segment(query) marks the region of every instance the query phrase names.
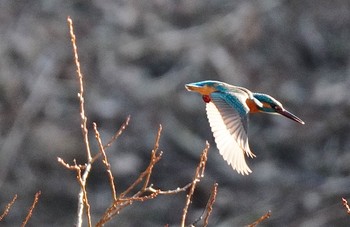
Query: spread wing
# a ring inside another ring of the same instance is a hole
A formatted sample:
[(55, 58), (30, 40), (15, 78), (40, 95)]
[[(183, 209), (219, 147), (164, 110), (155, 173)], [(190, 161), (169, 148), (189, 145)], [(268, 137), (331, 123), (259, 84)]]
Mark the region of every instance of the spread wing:
[(211, 102), (207, 103), (206, 106), (207, 115), (219, 152), (232, 168), (242, 175), (247, 175), (252, 172), (248, 166), (245, 160), (244, 154), (250, 157), (256, 157), (250, 150), (248, 142), (247, 129), (248, 117), (247, 119), (248, 107), (242, 104), (242, 100), (239, 100), (238, 96), (232, 96), (232, 95), (215, 92), (211, 94)]

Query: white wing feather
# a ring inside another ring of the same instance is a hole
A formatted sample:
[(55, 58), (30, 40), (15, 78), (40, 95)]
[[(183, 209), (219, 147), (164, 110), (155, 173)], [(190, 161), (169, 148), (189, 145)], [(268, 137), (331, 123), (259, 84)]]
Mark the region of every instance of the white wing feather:
[(255, 156), (250, 150), (248, 143), (248, 139), (247, 134), (244, 128), (241, 117), (237, 111), (236, 111), (229, 105), (219, 101), (215, 103), (211, 102), (207, 103), (206, 106), (207, 115), (216, 144), (220, 153), (227, 162), (235, 170), (239, 173), (243, 175), (247, 175), (252, 172), (248, 166), (245, 159), (244, 154), (251, 157)]

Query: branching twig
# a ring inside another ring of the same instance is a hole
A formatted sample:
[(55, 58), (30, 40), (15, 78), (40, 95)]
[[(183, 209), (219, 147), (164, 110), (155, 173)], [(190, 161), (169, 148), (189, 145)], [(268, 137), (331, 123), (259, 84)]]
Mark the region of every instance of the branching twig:
[[(131, 115), (129, 115), (126, 120), (121, 126), (119, 129), (113, 136), (107, 144), (103, 146), (103, 148), (104, 150), (112, 145), (113, 142), (121, 135), (128, 125), (131, 117), (129, 116)], [(100, 150), (92, 159), (92, 163), (101, 156), (101, 148)]]
[(109, 177), (110, 185), (112, 192), (113, 201), (116, 201), (117, 199), (116, 190), (114, 181), (114, 177), (112, 173), (110, 164), (106, 155), (102, 142), (99, 131), (98, 131), (96, 123), (93, 123), (93, 125), (95, 133), (95, 137), (97, 141), (99, 146), (100, 152), (102, 155), (103, 159), (103, 163), (106, 167), (106, 171), (107, 171)]
[(87, 118), (85, 113), (84, 98), (84, 92), (83, 75), (81, 71), (77, 47), (76, 42), (76, 38), (74, 33), (73, 22), (69, 16), (67, 19), (69, 26), (70, 33), (73, 49), (76, 68), (77, 75), (79, 83), (79, 90), (78, 96), (80, 103), (80, 107), (81, 127), (85, 145), (86, 151), (87, 160), (86, 167), (83, 174), (81, 176), (81, 169), (77, 170), (78, 175), (77, 177), (81, 186), (81, 189), (79, 194), (78, 205), (78, 210), (77, 225), (78, 227), (82, 226), (83, 218), (82, 219), (84, 208), (85, 207), (87, 217), (88, 225), (89, 227), (92, 226), (91, 221), (91, 216), (90, 207), (87, 196), (86, 188), (86, 184), (91, 168), (92, 163), (92, 159), (88, 135), (87, 122)]
[(219, 184), (215, 183), (212, 188), (211, 193), (211, 195), (209, 199), (206, 207), (206, 211), (207, 211), (204, 219), (204, 223), (203, 227), (205, 227), (207, 226), (209, 222), (209, 218), (211, 214), (213, 207), (214, 201), (215, 203), (217, 193), (218, 185)]
[(212, 188), (211, 190), (211, 194), (209, 199), (208, 200), (207, 204), (200, 217), (189, 226), (195, 226), (198, 222), (202, 220), (205, 214), (204, 221), (203, 227), (206, 227), (208, 225), (209, 221), (209, 216), (210, 216), (212, 211), (212, 207), (216, 199), (218, 185), (219, 184), (215, 183)]
[(143, 184), (142, 189), (139, 191), (144, 191), (148, 185), (149, 184), (150, 176), (151, 176), (154, 165), (160, 160), (162, 156), (162, 152), (160, 151), (161, 152), (158, 151), (159, 145), (160, 136), (161, 136), (162, 127), (160, 124), (158, 131), (155, 142), (154, 147), (151, 153), (151, 157), (150, 162), (148, 166), (145, 171), (141, 173), (139, 177), (135, 180), (135, 182), (131, 185), (122, 193), (121, 192), (120, 198), (122, 198), (124, 197), (132, 191), (136, 186), (142, 182), (145, 177), (146, 179)]
[(88, 158), (88, 161), (91, 161), (92, 158), (91, 155), (88, 136), (87, 123), (87, 118), (85, 113), (84, 98), (84, 92), (83, 75), (81, 71), (79, 59), (78, 50), (76, 43), (76, 36), (75, 38), (73, 23), (70, 17), (68, 17), (67, 20), (69, 24), (69, 27), (72, 45), (73, 46), (74, 58), (76, 67), (76, 71), (79, 82), (79, 90), (78, 96), (80, 103), (81, 126), (81, 127), (84, 139), (84, 142), (86, 146), (86, 154)]
[(0, 221), (8, 214), (10, 209), (16, 200), (17, 198), (17, 194), (15, 194), (15, 195), (11, 201), (12, 202), (9, 202), (6, 206), (4, 211), (0, 216)]
[[(84, 91), (83, 76), (81, 72), (76, 42), (72, 21), (68, 16), (67, 21), (68, 21), (76, 68), (77, 76), (79, 83), (79, 91), (78, 96), (80, 104), (80, 110), (81, 126), (84, 143), (86, 147), (86, 153), (87, 159), (86, 163), (78, 166), (77, 161), (73, 159), (74, 165), (70, 165), (60, 158), (58, 158), (58, 162), (68, 169), (76, 171), (77, 179), (80, 185), (80, 190), (78, 202), (78, 209), (77, 222), (76, 226), (81, 227), (83, 223), (83, 219), (84, 207), (87, 218), (87, 225), (91, 227), (92, 225), (90, 206), (86, 188), (87, 184), (87, 180), (93, 164), (101, 155), (109, 177), (113, 200), (110, 206), (101, 217), (96, 226), (101, 226), (110, 220), (120, 212), (124, 208), (130, 205), (135, 201), (141, 202), (155, 198), (159, 195), (168, 195), (190, 190), (187, 195), (187, 199), (182, 218), (182, 227), (184, 225), (187, 213), (196, 185), (204, 175), (204, 171), (207, 159), (207, 154), (209, 147), (208, 141), (205, 148), (202, 153), (193, 181), (183, 187), (172, 190), (163, 190), (155, 188), (150, 182), (151, 177), (155, 164), (159, 162), (162, 156), (162, 151), (159, 151), (159, 143), (162, 130), (162, 126), (160, 125), (155, 141), (148, 166), (128, 188), (118, 196), (114, 179), (105, 149), (109, 147), (122, 134), (129, 122), (130, 116), (106, 145), (103, 145), (96, 123), (93, 124), (95, 133), (95, 137), (99, 146), (99, 152), (92, 157), (88, 135), (87, 120), (84, 103)], [(206, 207), (205, 225), (207, 225), (209, 217), (211, 213), (217, 190), (217, 185), (215, 184), (212, 190), (211, 196)]]
[(268, 211), (267, 213), (262, 216), (257, 220), (253, 223), (249, 225), (246, 226), (248, 227), (254, 227), (256, 226), (266, 219), (268, 219), (271, 215), (271, 211)]
[[(118, 214), (121, 210), (130, 205), (135, 201), (144, 202), (144, 201), (156, 198), (159, 195), (167, 195), (174, 194), (185, 191), (190, 188), (194, 187), (193, 185), (197, 183), (203, 175), (204, 170), (207, 157), (207, 153), (209, 146), (208, 142), (203, 154), (202, 152), (201, 159), (196, 171), (195, 178), (192, 182), (188, 184), (183, 187), (172, 190), (163, 190), (154, 188), (152, 184), (149, 183), (153, 168), (155, 165), (161, 158), (162, 153), (158, 151), (159, 147), (159, 142), (161, 134), (162, 129), (161, 125), (160, 126), (156, 138), (153, 149), (151, 153), (151, 158), (148, 166), (145, 171), (141, 173), (137, 179), (123, 192), (119, 196), (105, 212), (103, 216), (100, 220), (95, 226), (102, 226), (111, 219)], [(208, 210), (208, 217), (210, 214), (212, 205), (215, 199), (216, 191), (216, 186), (212, 194), (207, 210)], [(131, 196), (127, 196), (139, 185), (142, 184), (141, 188), (135, 193)]]
[(181, 227), (184, 227), (188, 211), (189, 206), (191, 202), (193, 194), (197, 184), (204, 175), (204, 172), (207, 159), (207, 154), (210, 146), (208, 142), (206, 142), (206, 146), (202, 153), (200, 158), (200, 162), (196, 169), (195, 176), (194, 176), (190, 190), (187, 195), (186, 203), (184, 208), (181, 222)]
[(349, 214), (350, 216), (350, 208), (348, 202), (345, 198), (342, 198), (342, 203), (345, 208), (347, 212), (347, 214)]
[[(162, 193), (166, 194), (158, 189), (153, 189), (151, 184), (149, 187), (149, 182), (153, 169), (154, 165), (161, 159), (162, 153), (158, 151), (159, 145), (160, 135), (161, 137), (162, 126), (160, 125), (156, 138), (153, 150), (152, 150), (149, 164), (145, 171), (143, 171), (135, 181), (123, 192), (119, 196), (106, 211), (103, 216), (100, 220), (95, 226), (101, 226), (108, 221), (113, 217), (118, 214), (120, 210), (130, 205), (134, 201), (140, 201), (142, 202), (146, 200), (155, 198), (157, 196)], [(133, 195), (128, 197), (127, 196), (133, 190), (143, 182), (141, 189)], [(152, 194), (145, 195), (147, 192)]]
[(35, 197), (31, 207), (30, 208), (26, 217), (21, 226), (21, 227), (25, 227), (32, 215), (34, 209), (39, 200), (39, 196), (41, 195), (41, 191), (38, 191), (35, 195)]

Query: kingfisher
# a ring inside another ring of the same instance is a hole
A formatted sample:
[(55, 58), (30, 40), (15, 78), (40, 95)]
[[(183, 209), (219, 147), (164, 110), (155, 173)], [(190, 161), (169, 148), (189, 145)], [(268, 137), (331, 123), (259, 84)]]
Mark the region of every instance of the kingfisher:
[(248, 142), (248, 136), (247, 132), (248, 126), (248, 113), (269, 113), (282, 115), (300, 124), (306, 124), (302, 120), (290, 112), (283, 108), (282, 104), (274, 98), (266, 94), (252, 92), (245, 88), (228, 84), (223, 82), (210, 80), (197, 82), (186, 84), (185, 88), (189, 91), (197, 92), (201, 94), (203, 100), (206, 104), (206, 111), (210, 126), (219, 152), (227, 162), (235, 170), (240, 174), (247, 175), (252, 172), (246, 162), (245, 155), (254, 159), (255, 155), (250, 149)]

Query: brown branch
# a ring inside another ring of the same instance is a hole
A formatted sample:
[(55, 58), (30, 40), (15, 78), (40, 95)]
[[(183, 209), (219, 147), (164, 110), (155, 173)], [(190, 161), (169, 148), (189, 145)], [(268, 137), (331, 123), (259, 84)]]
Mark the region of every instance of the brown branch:
[[(83, 223), (83, 213), (86, 212), (87, 220), (87, 225), (91, 227), (92, 225), (90, 206), (86, 189), (88, 177), (94, 161), (101, 156), (109, 177), (110, 185), (112, 192), (113, 201), (111, 205), (105, 212), (99, 221), (95, 226), (101, 226), (118, 214), (120, 210), (130, 205), (135, 201), (143, 202), (147, 200), (156, 198), (159, 195), (166, 195), (178, 193), (190, 189), (188, 194), (183, 216), (183, 223), (185, 223), (188, 208), (192, 198), (196, 185), (204, 175), (204, 171), (209, 147), (208, 141), (203, 152), (193, 180), (190, 184), (185, 185), (184, 187), (173, 190), (163, 190), (154, 188), (150, 181), (155, 164), (159, 162), (162, 156), (162, 152), (158, 150), (162, 127), (160, 124), (149, 163), (147, 167), (131, 185), (117, 197), (116, 187), (108, 158), (105, 151), (123, 132), (129, 123), (130, 117), (129, 115), (124, 124), (120, 128), (106, 145), (103, 145), (100, 134), (95, 123), (93, 125), (95, 133), (95, 137), (99, 146), (99, 152), (92, 157), (87, 126), (87, 118), (85, 113), (84, 84), (84, 78), (81, 71), (73, 24), (72, 20), (69, 16), (67, 19), (69, 26), (71, 41), (73, 50), (77, 76), (79, 84), (79, 91), (78, 95), (80, 106), (81, 129), (86, 150), (87, 162), (83, 165), (78, 165), (74, 159), (74, 165), (69, 164), (59, 157), (57, 161), (67, 169), (76, 171), (76, 176), (80, 186), (80, 190), (78, 204), (77, 226), (81, 227)], [(206, 208), (207, 214), (204, 221), (207, 223), (214, 203), (217, 189), (217, 185), (212, 190), (212, 195), (209, 200)], [(130, 196), (131, 192), (137, 187), (141, 189)]]
[(349, 214), (350, 216), (350, 208), (348, 204), (348, 201), (344, 198), (342, 198), (342, 204), (345, 208), (347, 212), (347, 214)]
[(74, 28), (72, 20), (69, 16), (67, 20), (69, 24), (70, 35), (73, 48), (74, 58), (76, 67), (76, 71), (79, 83), (79, 87), (80, 91), (79, 90), (78, 96), (80, 103), (80, 107), (81, 125), (82, 133), (84, 138), (84, 142), (86, 146), (86, 154), (88, 158), (88, 161), (91, 161), (92, 158), (91, 155), (88, 136), (87, 123), (87, 118), (85, 113), (84, 98), (84, 88), (83, 79), (84, 79), (83, 75), (81, 71), (79, 59), (78, 50), (76, 43), (76, 37), (74, 33)]
[(31, 217), (33, 213), (33, 211), (35, 207), (39, 200), (39, 196), (41, 195), (41, 191), (38, 191), (35, 195), (35, 197), (31, 207), (30, 208), (26, 217), (21, 226), (22, 227), (26, 226), (26, 225)]
[(74, 164), (75, 165), (71, 165), (65, 162), (62, 158), (58, 157), (57, 160), (58, 162), (66, 168), (70, 170), (74, 170), (79, 171), (76, 169), (82, 170), (80, 169), (84, 169), (87, 167), (84, 165), (79, 165), (77, 164), (75, 159), (73, 160)]
[(162, 127), (160, 124), (158, 131), (155, 142), (154, 147), (151, 153), (151, 157), (150, 162), (148, 166), (145, 171), (141, 173), (139, 177), (136, 179), (134, 183), (127, 188), (124, 192), (120, 194), (120, 198), (122, 198), (124, 197), (132, 191), (136, 186), (142, 182), (145, 177), (147, 179), (145, 180), (141, 190), (140, 191), (140, 192), (145, 190), (149, 183), (150, 177), (151, 176), (154, 165), (161, 159), (162, 153), (163, 152), (158, 152), (160, 136), (161, 136)]
[(92, 158), (90, 149), (90, 145), (88, 135), (87, 122), (87, 118), (85, 113), (84, 98), (84, 92), (83, 75), (81, 71), (79, 59), (78, 50), (76, 43), (76, 36), (75, 38), (73, 23), (70, 17), (68, 17), (67, 20), (69, 27), (70, 34), (76, 68), (77, 76), (79, 83), (79, 91), (78, 96), (80, 103), (80, 107), (81, 127), (85, 146), (86, 150), (87, 162), (86, 167), (83, 174), (81, 176), (81, 168), (76, 169), (78, 174), (77, 178), (81, 186), (81, 189), (79, 194), (78, 205), (78, 216), (77, 225), (78, 227), (82, 226), (82, 218), (84, 207), (86, 207), (86, 213), (89, 227), (92, 226), (91, 221), (90, 204), (89, 206), (86, 189), (86, 184), (91, 168), (92, 162)]
[[(101, 226), (110, 220), (116, 215), (118, 214), (120, 210), (121, 210), (127, 206), (131, 205), (133, 201), (143, 201), (154, 198), (160, 194), (162, 190), (154, 189), (149, 184), (150, 177), (152, 173), (154, 165), (161, 159), (162, 153), (158, 151), (159, 145), (160, 135), (161, 137), (162, 126), (160, 125), (155, 141), (154, 147), (151, 153), (151, 156), (149, 164), (146, 169), (146, 170), (142, 172), (136, 180), (123, 192), (114, 201), (111, 206), (107, 209), (102, 217), (96, 225), (97, 226)], [(135, 189), (138, 185), (144, 182), (140, 190), (133, 195), (129, 197), (126, 196), (131, 193), (131, 191)], [(151, 194), (143, 195), (148, 192), (151, 192)]]
[(212, 210), (212, 207), (216, 199), (218, 184), (216, 183), (212, 186), (211, 193), (205, 208), (202, 213), (200, 217), (189, 226), (196, 226), (197, 223), (202, 220), (205, 214), (204, 221), (203, 227), (205, 227), (207, 226), (209, 222), (209, 218), (211, 214)]
[[(193, 186), (193, 182), (188, 184), (183, 187), (172, 190), (167, 190), (155, 189), (152, 184), (149, 184), (153, 168), (155, 165), (161, 158), (162, 153), (158, 151), (159, 147), (159, 142), (161, 134), (162, 129), (161, 125), (160, 126), (156, 138), (153, 149), (151, 153), (151, 158), (148, 166), (130, 186), (122, 193), (119, 196), (105, 212), (103, 216), (95, 226), (102, 226), (111, 219), (118, 214), (121, 210), (130, 205), (135, 201), (142, 202), (155, 198), (159, 195), (167, 195), (174, 194), (185, 191), (189, 188)], [(197, 168), (196, 176), (202, 177), (204, 165), (205, 165), (206, 155), (201, 158), (200, 164), (201, 168)], [(142, 183), (141, 189), (131, 196), (127, 196), (133, 190)]]
[(177, 189), (171, 190), (166, 190), (166, 191), (158, 189), (154, 189), (152, 185), (150, 187), (146, 188), (146, 191), (149, 192), (153, 192), (151, 193), (158, 191), (158, 194), (163, 195), (168, 195), (175, 194), (177, 193), (186, 191), (187, 189), (191, 187), (192, 183), (193, 182), (189, 183), (183, 187), (178, 187)]
[(100, 135), (99, 131), (98, 131), (96, 123), (93, 123), (93, 125), (95, 133), (95, 137), (97, 141), (99, 146), (100, 152), (103, 158), (103, 164), (106, 166), (106, 170), (109, 178), (111, 190), (112, 192), (113, 201), (116, 201), (117, 199), (116, 191), (113, 174), (112, 175), (111, 167), (105, 152)]
[(15, 195), (11, 201), (7, 204), (4, 211), (0, 216), (0, 221), (8, 214), (10, 209), (16, 200), (17, 198), (17, 194), (15, 194)]
[(254, 227), (261, 223), (263, 221), (267, 219), (271, 216), (271, 211), (268, 211), (267, 213), (262, 216), (257, 220), (253, 223), (249, 225), (246, 226), (248, 227)]
[(153, 165), (149, 165), (148, 172), (146, 175), (146, 179), (143, 186), (141, 190), (145, 190), (147, 186), (148, 188), (150, 178), (153, 170), (154, 165), (161, 159), (162, 154), (161, 150), (158, 154), (159, 143), (161, 135), (162, 129), (162, 125), (159, 125), (158, 134), (157, 132), (156, 140), (154, 144), (154, 147), (152, 151), (152, 159), (151, 163), (155, 162), (154, 163)]
[(80, 185), (81, 189), (80, 193), (79, 194), (79, 200), (78, 204), (81, 208), (81, 211), (82, 213), (80, 213), (80, 209), (77, 211), (79, 211), (78, 215), (78, 222), (80, 222), (80, 219), (82, 224), (82, 219), (83, 208), (85, 205), (85, 210), (88, 221), (88, 226), (90, 227), (92, 226), (91, 221), (91, 211), (89, 202), (87, 194), (86, 186), (87, 174), (85, 173), (89, 173), (91, 169), (91, 165), (87, 165), (87, 167), (84, 172), (83, 177), (81, 174), (81, 168), (76, 168), (77, 172), (77, 179)]
[[(103, 148), (104, 150), (112, 145), (113, 142), (121, 135), (128, 125), (131, 117), (129, 116), (131, 115), (129, 115), (126, 120), (121, 126), (119, 129), (113, 136), (107, 144), (103, 146)], [(98, 153), (93, 157), (91, 162), (93, 163), (93, 162), (101, 156), (101, 148)]]
[(207, 226), (209, 222), (209, 218), (211, 214), (213, 209), (213, 205), (215, 202), (217, 194), (218, 185), (219, 184), (215, 183), (212, 188), (210, 197), (206, 206), (206, 215), (204, 219), (204, 223), (203, 227), (205, 227)]
[(195, 189), (197, 184), (204, 175), (204, 172), (207, 159), (207, 154), (210, 146), (208, 142), (206, 142), (206, 146), (203, 151), (200, 158), (200, 161), (196, 169), (195, 176), (194, 176), (190, 190), (187, 195), (186, 203), (184, 208), (181, 222), (181, 227), (184, 227), (185, 225), (187, 215), (189, 206), (191, 202), (193, 195)]

